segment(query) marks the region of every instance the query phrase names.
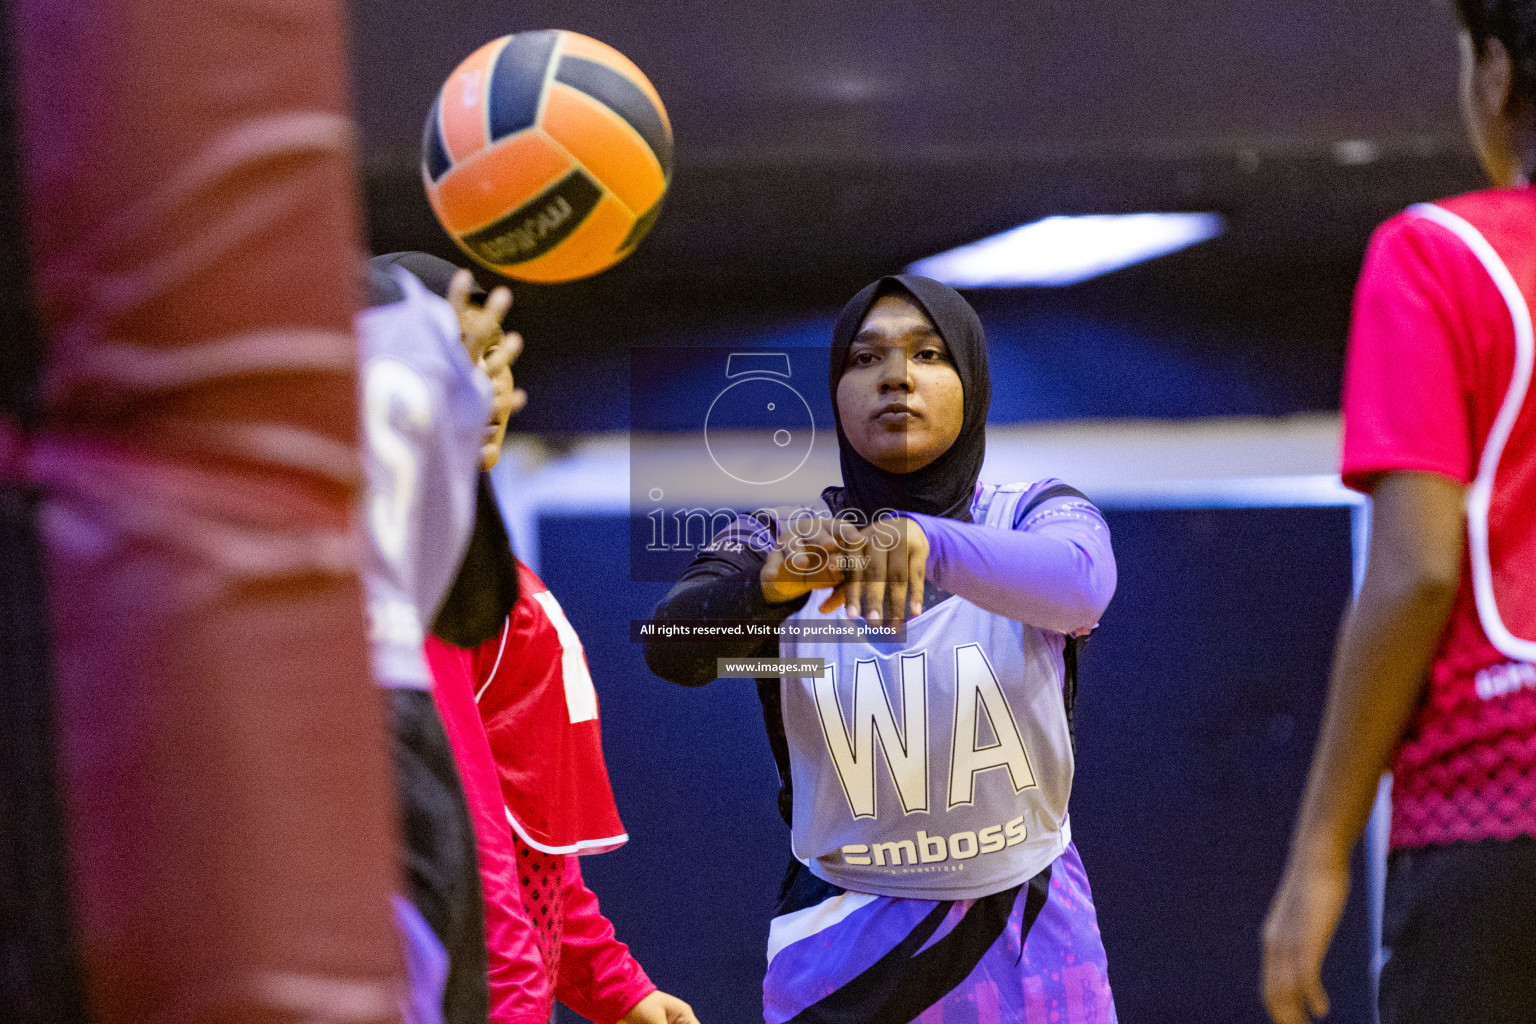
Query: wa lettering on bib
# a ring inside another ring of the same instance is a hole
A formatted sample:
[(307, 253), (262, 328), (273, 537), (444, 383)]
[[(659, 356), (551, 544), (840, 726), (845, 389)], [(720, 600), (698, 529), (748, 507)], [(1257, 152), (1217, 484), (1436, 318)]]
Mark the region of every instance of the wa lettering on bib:
[[(820, 679), (783, 680), (780, 690), (794, 793), (792, 845), (795, 855), (817, 875), (847, 889), (899, 897), (938, 899), (978, 898), (1028, 880), (1063, 852), (1070, 837), (1066, 817), (1073, 771), (1073, 757), (1062, 692), (1064, 636), (997, 616), (953, 594), (908, 622), (906, 643), (833, 643), (780, 639), (781, 657), (825, 659), (827, 673)], [(973, 507), (973, 522), (1009, 530), (1027, 485), (986, 486)], [(815, 610), (827, 593), (818, 591), (791, 620), (805, 622), (843, 617), (841, 609), (827, 616)]]

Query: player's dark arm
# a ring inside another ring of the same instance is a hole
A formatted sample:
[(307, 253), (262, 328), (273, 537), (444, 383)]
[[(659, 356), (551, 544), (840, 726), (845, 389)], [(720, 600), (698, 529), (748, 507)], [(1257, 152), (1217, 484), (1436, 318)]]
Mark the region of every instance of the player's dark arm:
[(1428, 667), (1440, 641), (1458, 589), (1465, 538), (1465, 490), (1459, 483), (1432, 473), (1392, 473), (1383, 478), (1373, 493), (1372, 535), (1367, 570), (1359, 598), (1343, 627), (1320, 738), (1302, 807), (1296, 836), (1298, 849), (1316, 847), (1335, 857), (1347, 857), (1368, 819), (1378, 784), (1426, 685)]
[(1346, 618), (1339, 641), (1320, 736), (1310, 772), (1284, 878), (1265, 926), (1265, 999), (1277, 1022), (1305, 1021), (1303, 1002), (1319, 1017), (1327, 1005), (1320, 984), (1321, 963), (1342, 910), (1347, 885), (1349, 856), (1369, 817), (1379, 782), (1423, 693), (1431, 660), (1438, 646), (1458, 590), (1465, 539), (1465, 493), (1462, 485), (1437, 474), (1387, 473), (1374, 490), (1372, 533), (1367, 570), (1359, 598)]
[[(753, 543), (767, 529), (744, 517), (712, 541), (713, 550), (700, 553), (654, 612), (653, 623), (751, 621), (770, 623), (781, 622), (804, 605), (806, 597), (775, 605), (765, 599), (759, 574), (771, 544)], [(777, 640), (745, 637), (714, 640), (659, 638), (646, 643), (646, 662), (654, 674), (681, 685), (701, 686), (716, 678), (717, 658), (777, 657)]]

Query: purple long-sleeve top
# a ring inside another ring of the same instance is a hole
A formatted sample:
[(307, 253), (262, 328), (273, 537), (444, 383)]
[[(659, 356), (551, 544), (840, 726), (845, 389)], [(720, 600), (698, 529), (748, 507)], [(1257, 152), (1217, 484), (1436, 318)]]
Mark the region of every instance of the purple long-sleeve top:
[[(1117, 574), (1108, 528), (1098, 510), (1085, 499), (1071, 494), (1046, 500), (1015, 522), (1011, 531), (910, 512), (926, 534), (930, 549), (925, 572), (936, 584), (986, 610), (1037, 627), (1067, 634), (1080, 633), (1095, 626), (1116, 590)], [(1021, 512), (1029, 506), (1031, 496), (1061, 484), (1053, 479), (1035, 485), (1020, 504)]]
[[(1034, 626), (1068, 634), (1081, 633), (1095, 625), (1114, 593), (1117, 576), (1108, 527), (1092, 503), (1050, 478), (1033, 485), (1018, 508), (1029, 510), (1008, 531), (913, 513), (930, 540), (925, 608), (945, 592), (955, 593), (988, 610)], [(774, 543), (774, 520), (743, 515), (713, 539), (654, 612), (658, 624), (674, 620), (780, 622), (804, 606), (806, 597), (771, 605), (763, 597), (758, 573)], [(778, 641), (744, 638), (651, 642), (646, 645), (647, 662), (656, 674), (684, 685), (703, 685), (714, 678), (717, 657), (775, 656)], [(1057, 492), (1030, 509), (1031, 502), (1048, 492)]]
[[(1035, 484), (1019, 505), (1021, 513), (1010, 531), (913, 514), (930, 540), (927, 573), (934, 585), (925, 588), (925, 610), (950, 591), (988, 610), (1037, 627), (1077, 635), (1094, 626), (1115, 591), (1117, 576), (1107, 525), (1091, 503), (1054, 479)], [(774, 542), (776, 519), (743, 515), (713, 538), (654, 612), (657, 624), (683, 620), (780, 622), (806, 605), (808, 595), (780, 604), (767, 603), (758, 575)], [(720, 657), (774, 657), (779, 651), (776, 637), (647, 642), (646, 662), (658, 676), (683, 685), (700, 686), (713, 680)], [(792, 822), (792, 782), (777, 679), (765, 678), (756, 681), (768, 738), (780, 775), (779, 810), (786, 823)]]

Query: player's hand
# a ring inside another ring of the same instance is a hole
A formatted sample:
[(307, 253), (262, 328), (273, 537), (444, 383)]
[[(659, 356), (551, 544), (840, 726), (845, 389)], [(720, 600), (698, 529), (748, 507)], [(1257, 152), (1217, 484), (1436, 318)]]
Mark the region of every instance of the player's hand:
[(846, 547), (862, 543), (859, 530), (845, 521), (825, 517), (793, 519), (782, 527), (776, 546), (770, 553), (759, 575), (765, 599), (770, 603), (784, 603), (817, 589), (838, 586), (847, 576), (839, 557)]
[(677, 998), (658, 990), (645, 997), (622, 1018), (621, 1024), (700, 1024), (689, 1005)]
[(502, 323), (513, 302), (510, 288), (499, 286), (490, 293), (483, 304), (477, 304), (470, 297), (473, 279), (469, 271), (460, 269), (449, 284), (448, 298), (459, 320), (462, 344), (471, 358), (491, 382), (493, 390), (492, 414), (488, 423), (482, 456), (482, 467), (488, 470), (498, 461), (508, 419), (527, 405), (527, 393), (516, 387), (511, 367), (523, 350), (523, 340), (518, 332), (503, 332)]
[(527, 394), (516, 386), (510, 367), (523, 350), (523, 340), (517, 332), (508, 332), (503, 336), (503, 341), (489, 350), (479, 362), (479, 367), (491, 381), (493, 389), (493, 423), (505, 425), (509, 418), (522, 410), (527, 405)]
[(499, 286), (490, 292), (483, 303), (477, 303), (471, 296), (474, 280), (469, 270), (459, 269), (450, 281), (447, 297), (457, 316), (461, 332), (461, 341), (472, 360), (479, 361), (489, 349), (501, 343), (503, 337), (502, 322), (512, 304), (511, 290), (505, 286)]
[(1348, 857), (1299, 857), (1293, 853), (1263, 927), (1262, 989), (1265, 1005), (1275, 1024), (1308, 1024), (1329, 1014), (1329, 1001), (1321, 980), (1322, 965), (1343, 910), (1349, 887)]
[(860, 531), (858, 544), (844, 547), (847, 578), (820, 606), (824, 614), (844, 605), (850, 617), (863, 618), (873, 624), (903, 621), (922, 613), (929, 543), (925, 532), (916, 520), (902, 515), (881, 520)]

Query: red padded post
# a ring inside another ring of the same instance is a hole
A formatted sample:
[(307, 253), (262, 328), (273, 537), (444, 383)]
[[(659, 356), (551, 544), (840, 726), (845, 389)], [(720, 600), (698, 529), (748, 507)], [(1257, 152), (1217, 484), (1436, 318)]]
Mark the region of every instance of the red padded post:
[(94, 1017), (100, 1022), (376, 1022), (396, 1019), (399, 954), (388, 899), (396, 880), (395, 826), (380, 697), (370, 681), (351, 527), (358, 473), (353, 318), (358, 302), (359, 230), (340, 0), (17, 0), (14, 7), (23, 158), (37, 299), (49, 340), (41, 427), (27, 471), (43, 489), (65, 790), (81, 941)]

